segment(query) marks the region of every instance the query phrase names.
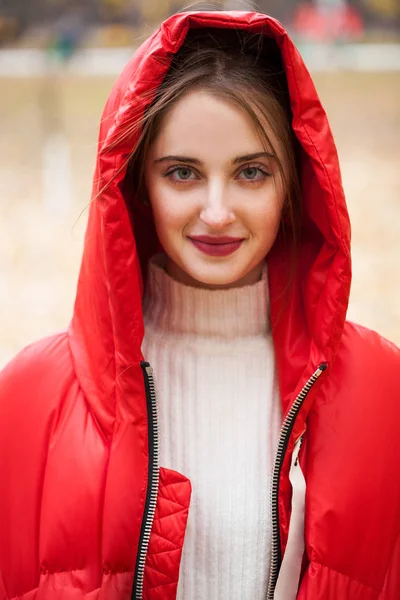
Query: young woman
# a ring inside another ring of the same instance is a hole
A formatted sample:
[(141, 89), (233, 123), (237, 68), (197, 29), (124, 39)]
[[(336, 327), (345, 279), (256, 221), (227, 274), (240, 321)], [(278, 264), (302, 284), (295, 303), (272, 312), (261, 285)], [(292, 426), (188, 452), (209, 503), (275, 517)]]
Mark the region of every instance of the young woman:
[(74, 315), (68, 331), (29, 346), (1, 372), (0, 384), (0, 599), (175, 600), (397, 600), (400, 588), (400, 448), (396, 437), (400, 414), (398, 375), (400, 351), (375, 333), (345, 321), (350, 285), (349, 225), (335, 147), (323, 109), (300, 56), (280, 24), (265, 15), (244, 12), (182, 13), (171, 17), (137, 52), (115, 85), (102, 118), (94, 188)]

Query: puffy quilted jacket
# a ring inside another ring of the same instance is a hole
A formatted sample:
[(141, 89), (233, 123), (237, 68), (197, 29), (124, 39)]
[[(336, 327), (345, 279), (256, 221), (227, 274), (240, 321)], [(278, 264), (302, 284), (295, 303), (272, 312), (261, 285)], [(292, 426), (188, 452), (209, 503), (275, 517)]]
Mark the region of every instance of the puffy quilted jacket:
[[(176, 597), (181, 552), (190, 502), (191, 486), (186, 476), (158, 465), (156, 408), (151, 370), (141, 352), (143, 329), (141, 302), (147, 258), (159, 248), (148, 207), (130, 197), (124, 182), (127, 156), (136, 143), (137, 133), (127, 126), (143, 113), (170, 62), (190, 27), (234, 27), (262, 33), (274, 39), (281, 52), (291, 98), (294, 130), (302, 148), (301, 173), (303, 205), (303, 236), (292, 287), (286, 291), (291, 255), (279, 238), (268, 257), (272, 323), (283, 410), (285, 417), (273, 478), (273, 557), (268, 598), (273, 598), (277, 575), (286, 549), (292, 510), (292, 488), (288, 477), (294, 444), (303, 435), (300, 462), (306, 481), (304, 536), (305, 547), (299, 587), (293, 595), (300, 600), (400, 600), (400, 445), (397, 438), (400, 419), (399, 350), (375, 333), (345, 321), (350, 285), (349, 224), (335, 148), (328, 123), (309, 75), (298, 52), (279, 23), (265, 15), (243, 12), (221, 13), (184, 13), (170, 18), (143, 45), (126, 66), (109, 97), (101, 123), (94, 189), (73, 318), (68, 331), (30, 345), (5, 367), (0, 376), (0, 600), (126, 600), (133, 598), (172, 600)], [(133, 205), (131, 218), (126, 204)]]

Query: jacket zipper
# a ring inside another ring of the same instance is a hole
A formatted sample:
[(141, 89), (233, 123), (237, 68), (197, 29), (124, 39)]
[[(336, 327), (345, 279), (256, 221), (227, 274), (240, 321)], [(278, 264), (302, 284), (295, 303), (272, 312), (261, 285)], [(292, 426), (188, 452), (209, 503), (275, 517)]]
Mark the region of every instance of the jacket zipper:
[(139, 542), (131, 600), (142, 600), (143, 596), (144, 574), (147, 554), (158, 495), (159, 481), (159, 439), (157, 402), (153, 372), (152, 368), (148, 362), (142, 362), (141, 365), (143, 372), (146, 394), (146, 399), (148, 419), (148, 446), (149, 456), (147, 492)]
[(272, 477), (271, 494), (272, 528), (272, 541), (271, 552), (270, 571), (267, 595), (267, 600), (273, 600), (280, 567), (282, 561), (280, 543), (279, 516), (278, 506), (279, 484), (281, 470), (290, 437), (297, 416), (302, 406), (305, 399), (316, 381), (327, 367), (326, 363), (320, 365), (307, 382), (294, 401), (283, 423), (280, 433)]

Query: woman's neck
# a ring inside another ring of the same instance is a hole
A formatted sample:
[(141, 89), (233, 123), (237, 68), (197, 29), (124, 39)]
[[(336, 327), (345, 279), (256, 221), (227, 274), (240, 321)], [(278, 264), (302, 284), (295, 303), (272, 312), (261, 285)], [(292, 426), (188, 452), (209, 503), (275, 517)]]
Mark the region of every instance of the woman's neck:
[(156, 257), (151, 260), (149, 265), (147, 286), (144, 301), (144, 312), (145, 326), (157, 331), (177, 335), (190, 335), (230, 340), (244, 337), (265, 336), (269, 331), (269, 306), (267, 272), (265, 265), (259, 280), (251, 285), (226, 289), (208, 289), (187, 285), (172, 278), (165, 268), (165, 258)]

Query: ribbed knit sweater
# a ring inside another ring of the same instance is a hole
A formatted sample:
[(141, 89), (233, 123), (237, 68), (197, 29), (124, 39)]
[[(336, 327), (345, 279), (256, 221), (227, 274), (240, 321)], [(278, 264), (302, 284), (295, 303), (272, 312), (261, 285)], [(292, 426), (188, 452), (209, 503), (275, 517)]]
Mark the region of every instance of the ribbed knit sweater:
[(147, 289), (144, 303), (145, 335), (142, 354), (153, 366), (158, 395), (160, 440), (160, 465), (184, 474), (192, 481), (192, 497), (182, 556), (177, 596), (179, 600), (265, 600), (269, 570), (271, 534), (269, 493), (273, 462), (281, 420), (281, 412), (275, 372), (274, 351), (269, 327), (267, 274), (265, 269), (261, 281), (252, 285), (224, 290), (211, 290), (187, 286), (172, 279), (160, 264), (160, 257), (150, 263)]

